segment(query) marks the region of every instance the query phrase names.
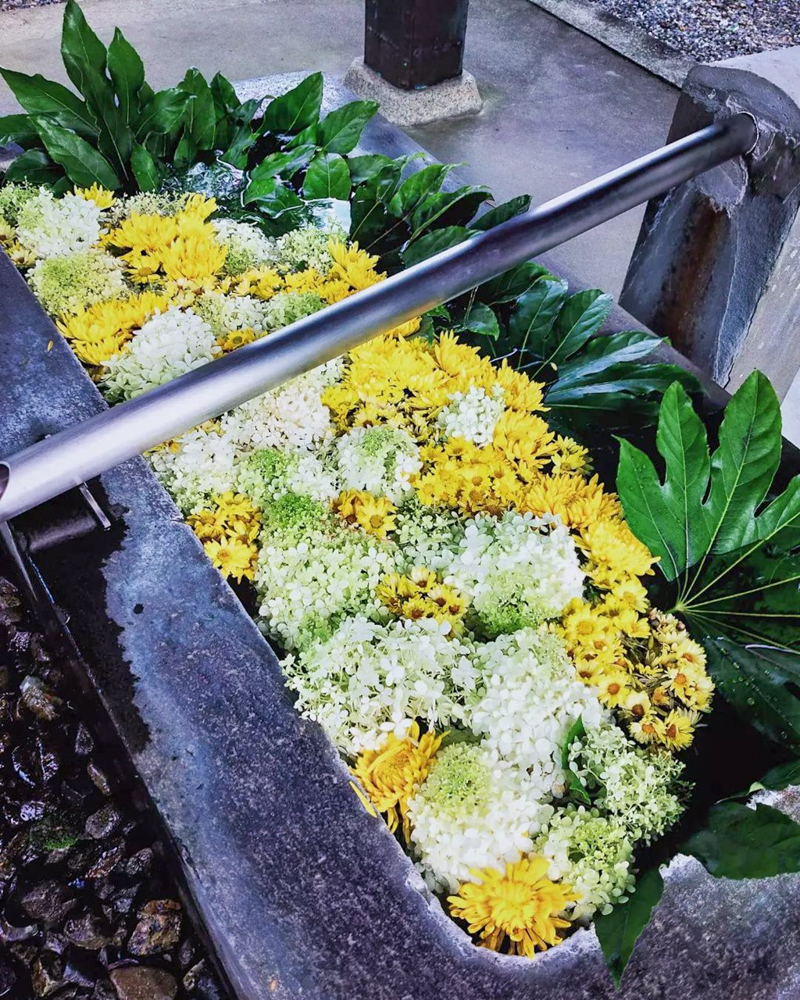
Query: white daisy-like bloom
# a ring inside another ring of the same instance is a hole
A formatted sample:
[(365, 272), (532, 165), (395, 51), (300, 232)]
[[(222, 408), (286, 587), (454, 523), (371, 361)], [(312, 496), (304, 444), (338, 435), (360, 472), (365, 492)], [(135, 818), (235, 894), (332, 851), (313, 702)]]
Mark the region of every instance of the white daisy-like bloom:
[(40, 189), (37, 195), (25, 202), (20, 211), (16, 237), (20, 244), (39, 258), (68, 255), (88, 250), (99, 240), (102, 231), (101, 222), (102, 211), (94, 202), (69, 193), (56, 200), (46, 189)]
[(437, 418), (437, 423), (442, 429), (444, 436), (462, 438), (481, 446), (492, 443), (495, 426), (504, 409), (503, 391), (501, 387), (496, 387), (490, 395), (483, 387), (471, 386), (466, 393), (457, 392), (450, 395), (451, 403), (441, 411)]
[(411, 845), (418, 867), (429, 886), (436, 891), (456, 891), (460, 883), (473, 880), (472, 870), (502, 869), (533, 849), (533, 838), (547, 823), (553, 812), (552, 806), (538, 799), (524, 770), (499, 759), (486, 745), (459, 743), (441, 749), (427, 778), (409, 802), (408, 813), (411, 823)]
[(231, 275), (238, 275), (249, 269), (270, 264), (277, 259), (276, 241), (268, 237), (254, 225), (229, 219), (212, 220), (219, 241), (227, 248), (225, 271)]
[(539, 518), (509, 510), (499, 519), (481, 513), (467, 523), (460, 551), (447, 571), (446, 581), (472, 598), (472, 610), (478, 617), (483, 631), (490, 637), (556, 617), (573, 598), (582, 596), (584, 579), (575, 545), (570, 533), (557, 517), (548, 515)]
[(555, 813), (544, 831), (535, 841), (534, 851), (550, 861), (549, 879), (563, 881), (572, 888), (578, 897), (569, 918), (587, 923), (599, 909), (602, 914), (610, 913), (614, 905), (624, 902), (635, 885), (633, 858), (633, 840), (625, 825), (616, 817), (603, 815), (597, 808), (569, 805)]
[(333, 433), (328, 408), (320, 401), (323, 390), (335, 379), (339, 369), (339, 362), (333, 362), (306, 373), (276, 389), (250, 400), (221, 417), (222, 432), (233, 440), (238, 450), (245, 452), (266, 448), (311, 449), (320, 447)]
[(315, 643), (297, 656), (288, 656), (283, 664), (288, 686), (298, 694), (297, 706), (304, 716), (318, 721), (341, 751), (348, 756), (379, 747), (388, 732), (404, 738), (415, 718), (425, 720), (430, 727), (443, 728), (459, 716), (458, 694), (472, 668), (469, 660), (473, 649), (468, 639), (448, 638), (448, 628), (432, 619), (376, 622), (361, 614), (345, 619), (328, 640)]
[(343, 489), (366, 491), (376, 496), (385, 496), (398, 505), (413, 489), (409, 481), (410, 477), (422, 468), (418, 446), (405, 431), (385, 426), (372, 427), (356, 427), (335, 440), (332, 457)]
[(251, 296), (233, 296), (218, 292), (208, 292), (197, 299), (193, 307), (196, 313), (209, 324), (217, 337), (223, 337), (227, 332), (249, 329), (263, 331), (265, 324), (266, 303)]
[(259, 609), (259, 623), (265, 634), (276, 639), (289, 651), (305, 648), (321, 637), (328, 638), (344, 615), (357, 615), (378, 621), (386, 621), (389, 613), (376, 596), (376, 589), (381, 579), (396, 568), (396, 550), (390, 543), (382, 542), (356, 529), (335, 532), (323, 523), (321, 529), (287, 534), (283, 537), (265, 529), (261, 537), (262, 545), (254, 581), (261, 601)]
[(171, 307), (162, 314), (157, 314), (146, 322), (130, 343), (127, 350), (107, 362), (109, 374), (103, 383), (104, 392), (111, 400), (129, 399), (212, 361), (221, 351), (210, 325), (190, 309), (182, 310), (177, 307)]
[(561, 748), (572, 724), (581, 716), (587, 728), (600, 725), (607, 715), (590, 686), (580, 680), (560, 638), (542, 629), (526, 628), (477, 646), (473, 661), (477, 673), (475, 689), (466, 693), (465, 724), (475, 733), (483, 736), (485, 744), (501, 758), (529, 771), (533, 792), (541, 800), (563, 794), (565, 778), (561, 765)]
[(236, 450), (233, 442), (222, 433), (218, 421), (212, 425), (195, 428), (169, 444), (148, 453), (147, 458), (156, 475), (184, 514), (193, 513), (207, 505), (212, 495), (226, 492), (233, 489), (236, 470)]

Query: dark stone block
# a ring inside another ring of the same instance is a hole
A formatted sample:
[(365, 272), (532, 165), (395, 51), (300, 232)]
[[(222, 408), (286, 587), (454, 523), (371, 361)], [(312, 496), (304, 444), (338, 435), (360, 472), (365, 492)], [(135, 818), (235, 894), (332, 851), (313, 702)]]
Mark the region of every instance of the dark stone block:
[[(711, 996), (735, 1000), (786, 1000), (797, 995), (800, 982), (800, 876), (785, 876), (762, 883), (713, 880), (694, 861), (678, 860), (670, 868), (664, 900), (636, 950), (620, 993), (614, 992), (593, 931), (579, 931), (565, 944), (532, 961), (480, 950), (441, 910), (382, 821), (368, 816), (351, 789), (348, 771), (320, 729), (296, 715), (276, 657), (143, 461), (134, 460), (100, 477), (104, 502), (115, 518), (111, 530), (87, 535), (36, 555), (36, 562), (57, 604), (64, 609), (95, 688), (177, 852), (184, 882), (236, 993), (247, 1000), (490, 1000), (689, 1000)], [(7, 259), (0, 259), (0, 370), (6, 419), (0, 429), (0, 454), (10, 453), (103, 407), (97, 392)], [(366, 133), (366, 148), (397, 155), (417, 148), (400, 133), (377, 121)], [(119, 969), (110, 977), (132, 997), (171, 994), (172, 982), (140, 985), (136, 973)], [(252, 85), (258, 93), (278, 93), (288, 82), (273, 78)], [(610, 322), (618, 329), (633, 326), (631, 318), (617, 311)], [(326, 103), (340, 103), (346, 93), (328, 88)]]

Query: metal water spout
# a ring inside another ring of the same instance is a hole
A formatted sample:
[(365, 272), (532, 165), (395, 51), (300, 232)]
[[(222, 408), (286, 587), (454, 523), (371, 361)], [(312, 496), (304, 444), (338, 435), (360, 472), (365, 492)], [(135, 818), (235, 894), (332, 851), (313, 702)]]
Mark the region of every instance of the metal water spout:
[(753, 116), (741, 112), (655, 151), (468, 240), (324, 310), (133, 399), (56, 434), (0, 462), (0, 522), (8, 520), (136, 456), (375, 337), (640, 204), (699, 173), (754, 149), (758, 131)]

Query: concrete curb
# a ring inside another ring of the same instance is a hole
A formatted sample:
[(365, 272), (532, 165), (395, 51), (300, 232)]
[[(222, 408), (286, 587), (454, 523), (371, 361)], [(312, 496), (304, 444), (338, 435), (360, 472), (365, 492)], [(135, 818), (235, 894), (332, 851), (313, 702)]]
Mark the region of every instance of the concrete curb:
[(681, 87), (690, 69), (697, 64), (695, 60), (653, 37), (640, 28), (582, 0), (528, 0), (534, 5), (584, 33), (658, 77), (677, 87)]

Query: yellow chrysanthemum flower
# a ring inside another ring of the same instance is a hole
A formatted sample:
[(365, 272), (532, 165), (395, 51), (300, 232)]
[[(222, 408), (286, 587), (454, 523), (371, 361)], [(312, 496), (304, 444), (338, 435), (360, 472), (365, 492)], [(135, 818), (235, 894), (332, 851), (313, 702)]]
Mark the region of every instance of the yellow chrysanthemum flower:
[(227, 537), (220, 541), (206, 541), (203, 546), (213, 565), (221, 571), (224, 576), (240, 581), (244, 578), (253, 580), (254, 574), (254, 563), (257, 558), (257, 548), (236, 537)]
[(586, 571), (593, 576), (596, 570), (610, 578), (624, 578), (652, 575), (657, 558), (653, 557), (645, 545), (635, 537), (625, 521), (614, 519), (604, 519), (582, 526), (577, 541), (590, 560), (590, 568)]
[(231, 352), (244, 345), (251, 343), (261, 335), (251, 328), (245, 328), (245, 329), (228, 331), (216, 340), (225, 353)]
[(115, 201), (115, 196), (113, 192), (94, 183), (88, 188), (83, 188), (77, 187), (73, 190), (75, 195), (87, 201), (93, 201), (100, 209), (106, 209), (112, 206)]
[(366, 532), (383, 539), (395, 525), (394, 515), (397, 507), (386, 497), (375, 497), (370, 492), (355, 490), (342, 491), (332, 505), (333, 510), (349, 523), (358, 525)]
[(663, 725), (663, 732), (659, 733), (657, 740), (665, 745), (668, 749), (678, 752), (690, 746), (693, 741), (695, 728), (700, 717), (699, 713), (677, 709), (670, 712), (664, 720)]
[(147, 291), (126, 298), (103, 301), (56, 320), (58, 328), (70, 343), (77, 356), (87, 364), (101, 366), (121, 351), (137, 329), (158, 312), (165, 310), (172, 303), (169, 295)]
[(467, 923), (470, 933), (479, 935), (481, 945), (499, 952), (507, 941), (509, 952), (532, 958), (537, 950), (544, 950), (560, 942), (560, 931), (570, 926), (570, 921), (562, 916), (566, 907), (578, 898), (569, 886), (546, 878), (550, 863), (546, 858), (531, 856), (506, 866), (505, 872), (491, 870), (470, 872), (475, 881), (462, 884), (457, 894), (448, 898), (451, 914)]
[(390, 830), (394, 832), (402, 822), (403, 835), (408, 841), (410, 834), (410, 824), (407, 814), (408, 802), (428, 775), (444, 735), (436, 735), (432, 730), (420, 736), (420, 725), (414, 721), (407, 736), (401, 739), (390, 733), (379, 749), (363, 752), (357, 759), (352, 770), (370, 801), (379, 813), (384, 813)]
[(348, 246), (343, 243), (331, 241), (328, 248), (334, 262), (329, 277), (347, 282), (355, 290), (361, 290), (372, 286), (386, 277), (385, 273), (378, 273), (374, 270), (379, 258), (361, 250), (357, 242)]

